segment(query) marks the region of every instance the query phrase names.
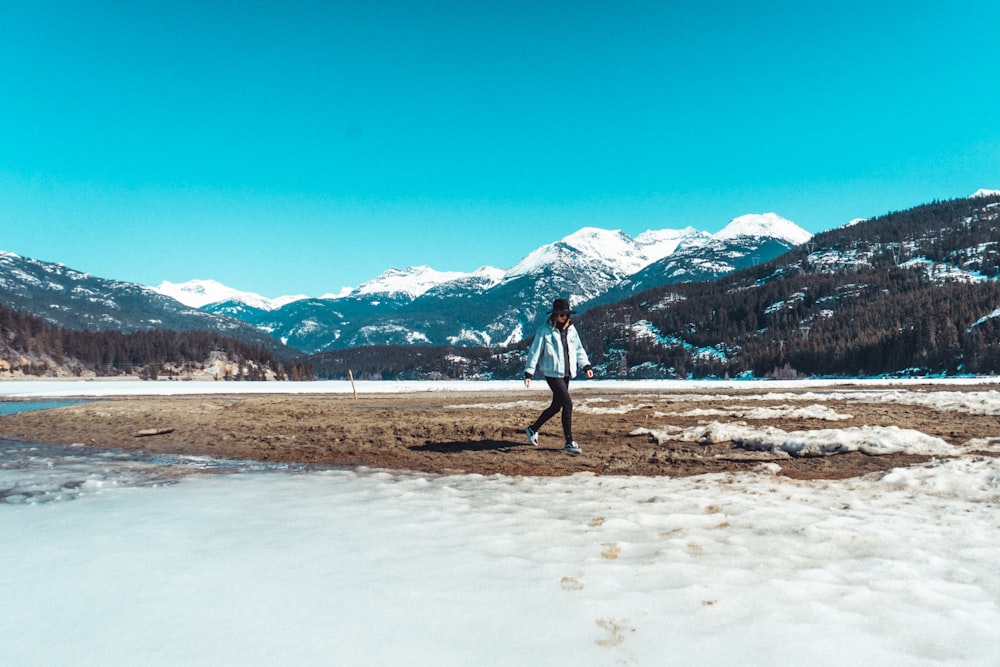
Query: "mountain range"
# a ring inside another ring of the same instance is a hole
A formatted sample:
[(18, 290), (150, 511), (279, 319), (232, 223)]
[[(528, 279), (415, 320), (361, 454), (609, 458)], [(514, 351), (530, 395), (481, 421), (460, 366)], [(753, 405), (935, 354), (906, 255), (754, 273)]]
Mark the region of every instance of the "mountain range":
[(532, 251), (510, 269), (483, 267), (472, 273), (441, 272), (426, 266), (392, 268), (346, 293), (316, 298), (288, 297), (272, 300), (204, 280), (179, 284), (163, 283), (156, 289), (192, 307), (245, 321), (292, 347), (310, 353), (369, 345), (403, 344), (475, 346), (507, 346), (529, 336), (555, 297), (568, 296), (578, 311), (618, 299), (650, 286), (713, 279), (748, 265), (767, 260), (812, 237), (807, 231), (774, 213), (737, 217), (718, 233), (711, 234), (690, 228), (647, 231), (634, 238), (622, 232), (588, 227)]
[(0, 250), (0, 303), (21, 312), (37, 315), (52, 324), (66, 329), (79, 330), (132, 332), (162, 329), (177, 331), (210, 331), (290, 355), (285, 346), (257, 328), (245, 322), (187, 306), (151, 288), (133, 283), (105, 279), (72, 269), (60, 264), (44, 262)]
[[(739, 269), (714, 280), (659, 285), (611, 303), (593, 305), (574, 319), (598, 377), (661, 378), (842, 376), (995, 375), (1000, 369), (1000, 191), (980, 191), (973, 197), (923, 205), (828, 230), (770, 260)], [(323, 352), (309, 357), (313, 369), (320, 378), (345, 378), (351, 369), (356, 377), (375, 379), (468, 378), (517, 378), (523, 368), (526, 340), (499, 350), (432, 348), (425, 352), (404, 346), (367, 347)]]
[(317, 377), (382, 377), (516, 377), (527, 340), (557, 295), (571, 298), (584, 341), (598, 374), (643, 377), (771, 376), (960, 373), (997, 373), (1000, 365), (1000, 192), (983, 190), (966, 199), (937, 202), (844, 225), (812, 236), (775, 214), (739, 217), (716, 235), (691, 229), (648, 232), (633, 239), (622, 232), (587, 228), (531, 251), (509, 270), (486, 267), (468, 274), (444, 273), (425, 267), (389, 270), (343, 295), (269, 300), (207, 281), (161, 286), (186, 300), (187, 304), (148, 287), (100, 278), (62, 266), (0, 252), (0, 305), (7, 307), (0, 343), (41, 362), (57, 361), (70, 337), (35, 333), (29, 319), (9, 316), (11, 312), (34, 315), (65, 329), (115, 333), (166, 330), (215, 332), (274, 351), (274, 359), (290, 359), (297, 376), (308, 367)]

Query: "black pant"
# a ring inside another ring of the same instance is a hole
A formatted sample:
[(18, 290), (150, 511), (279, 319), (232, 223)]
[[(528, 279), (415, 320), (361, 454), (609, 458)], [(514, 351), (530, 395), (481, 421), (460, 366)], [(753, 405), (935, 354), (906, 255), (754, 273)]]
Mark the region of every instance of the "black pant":
[(556, 414), (562, 411), (561, 419), (564, 435), (567, 443), (572, 442), (572, 400), (569, 393), (570, 377), (561, 378), (545, 377), (553, 395), (551, 405), (545, 409), (531, 426), (532, 431), (539, 431), (542, 425)]

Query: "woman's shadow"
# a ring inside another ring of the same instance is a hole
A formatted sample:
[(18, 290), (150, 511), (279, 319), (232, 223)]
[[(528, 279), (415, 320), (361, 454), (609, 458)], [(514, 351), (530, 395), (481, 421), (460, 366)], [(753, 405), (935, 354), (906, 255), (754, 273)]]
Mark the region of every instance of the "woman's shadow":
[(485, 440), (473, 441), (467, 441), (437, 442), (429, 441), (422, 445), (415, 445), (408, 448), (412, 451), (419, 452), (431, 452), (447, 454), (454, 454), (464, 452), (471, 452), (492, 451), (507, 452), (514, 448), (531, 447), (526, 443), (522, 443), (504, 440)]

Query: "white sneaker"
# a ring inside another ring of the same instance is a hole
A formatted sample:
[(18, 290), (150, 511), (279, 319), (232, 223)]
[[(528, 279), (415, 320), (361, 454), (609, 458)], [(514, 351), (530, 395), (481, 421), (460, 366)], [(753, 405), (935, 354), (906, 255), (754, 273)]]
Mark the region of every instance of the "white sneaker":
[(567, 452), (573, 454), (578, 454), (582, 452), (578, 444), (574, 440), (574, 442), (567, 443), (564, 449)]
[(527, 427), (525, 430), (530, 444), (537, 447), (539, 444), (538, 433), (534, 431), (531, 427)]

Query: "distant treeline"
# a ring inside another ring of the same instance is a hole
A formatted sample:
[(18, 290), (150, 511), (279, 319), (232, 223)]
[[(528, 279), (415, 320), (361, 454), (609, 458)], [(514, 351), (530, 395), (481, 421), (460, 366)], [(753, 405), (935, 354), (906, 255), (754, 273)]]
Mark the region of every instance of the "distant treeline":
[(318, 379), (347, 379), (350, 372), (355, 379), (366, 380), (470, 379), (498, 379), (516, 376), (523, 370), (523, 358), (514, 351), (496, 351), (485, 348), (401, 345), (379, 345), (324, 352), (309, 357)]
[(99, 376), (134, 375), (153, 378), (182, 369), (192, 370), (202, 368), (213, 358), (225, 359), (236, 369), (225, 379), (263, 380), (269, 373), (277, 379), (302, 380), (313, 378), (312, 368), (307, 360), (278, 361), (266, 348), (210, 332), (157, 330), (129, 333), (110, 331), (70, 330), (55, 326), (37, 317), (0, 305), (0, 357), (7, 371), (19, 371), (29, 375), (46, 375), (58, 367), (79, 375), (90, 372)]

